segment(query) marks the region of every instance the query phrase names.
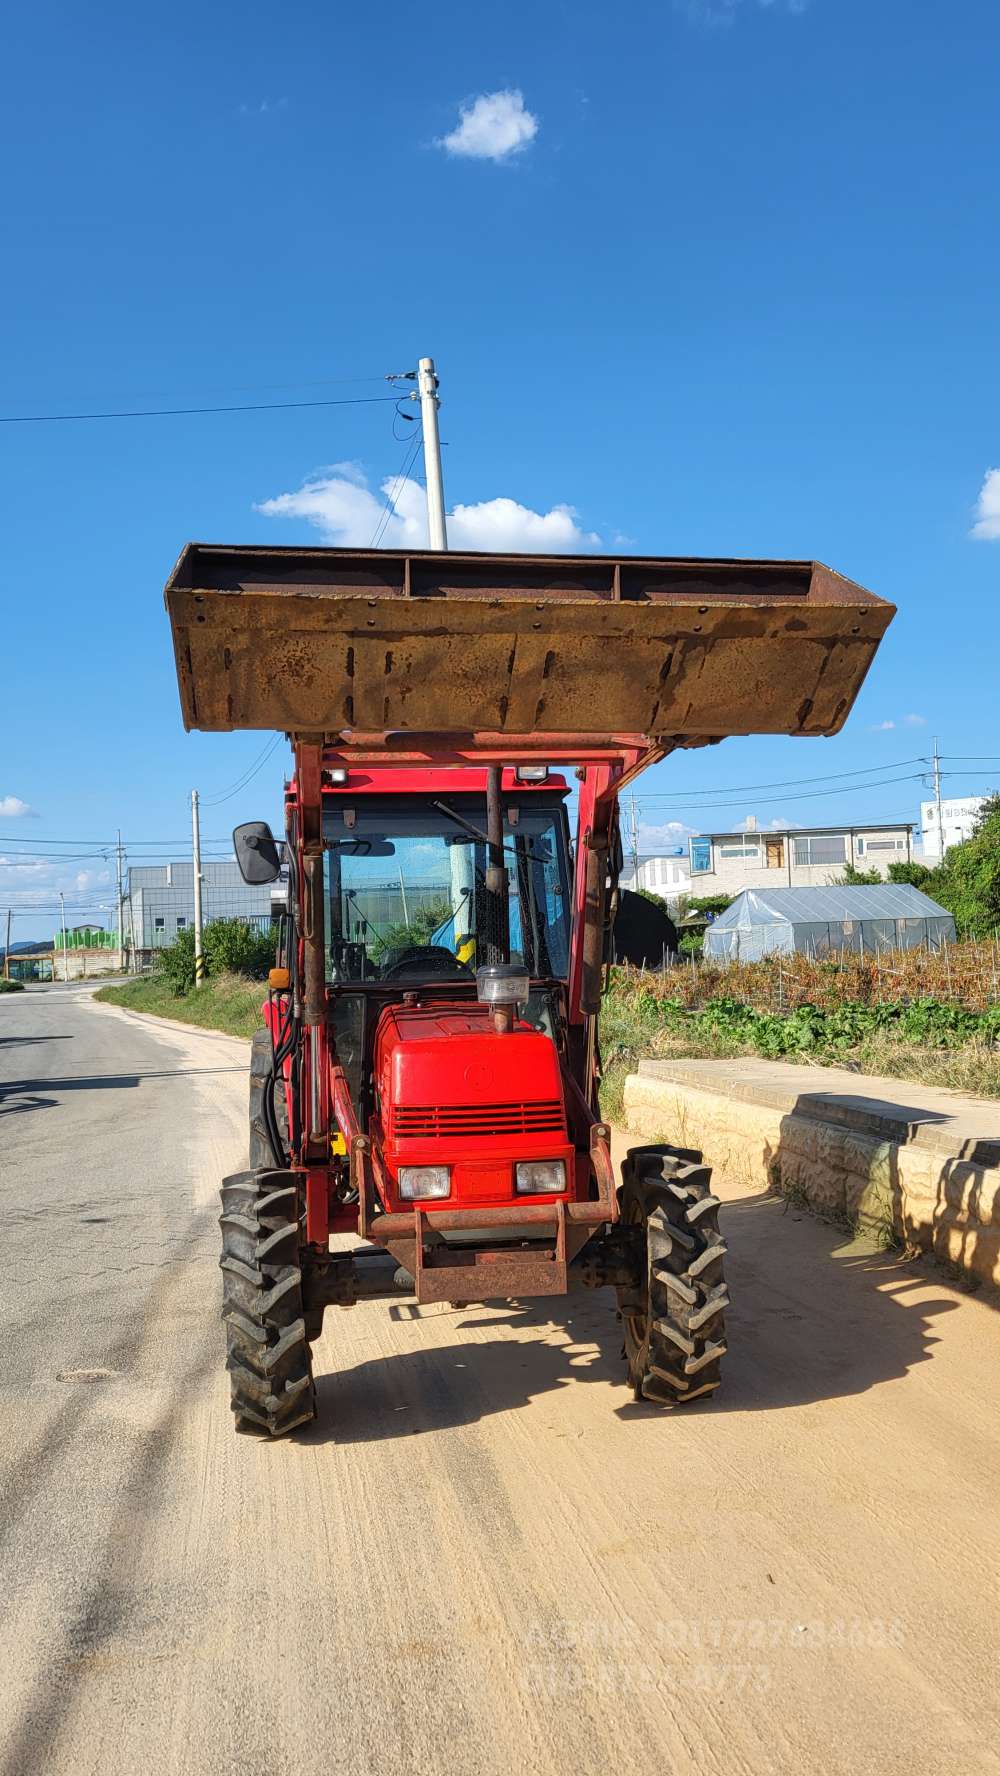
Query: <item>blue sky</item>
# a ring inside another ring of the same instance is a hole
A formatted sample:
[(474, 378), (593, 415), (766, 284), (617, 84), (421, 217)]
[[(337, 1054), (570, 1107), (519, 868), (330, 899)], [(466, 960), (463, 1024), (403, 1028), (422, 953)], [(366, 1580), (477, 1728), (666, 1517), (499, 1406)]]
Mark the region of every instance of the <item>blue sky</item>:
[[(939, 6), (916, 0), (698, 0), (478, 8), (124, 7), (43, 5), (9, 15), (4, 141), (3, 415), (381, 396), (380, 377), (433, 353), (441, 375), (446, 491), (462, 536), (558, 545), (578, 531), (597, 546), (653, 553), (818, 556), (901, 607), (845, 734), (822, 743), (751, 739), (666, 762), (640, 794), (647, 839), (675, 819), (689, 825), (914, 817), (922, 788), (912, 780), (810, 800), (734, 788), (871, 768), (905, 778), (939, 733), (954, 795), (1000, 782), (993, 679), (1000, 524), (1000, 393), (997, 341), (1000, 13), (986, 0)], [(183, 735), (160, 589), (184, 540), (355, 541), (404, 458), (388, 404), (204, 417), (3, 426), (5, 687), (0, 782), (0, 907), (14, 904), (17, 938), (49, 932), (59, 884), (79, 911), (108, 900), (108, 863), (93, 850), (121, 827), (131, 855), (182, 854), (192, 784), (211, 803), (259, 757), (266, 737)], [(279, 812), (280, 748), (244, 791), (206, 812), (205, 835), (221, 849), (233, 819)], [(404, 489), (387, 541), (418, 521), (417, 487)], [(72, 861), (28, 863), (63, 838)], [(692, 790), (717, 806), (698, 819)]]

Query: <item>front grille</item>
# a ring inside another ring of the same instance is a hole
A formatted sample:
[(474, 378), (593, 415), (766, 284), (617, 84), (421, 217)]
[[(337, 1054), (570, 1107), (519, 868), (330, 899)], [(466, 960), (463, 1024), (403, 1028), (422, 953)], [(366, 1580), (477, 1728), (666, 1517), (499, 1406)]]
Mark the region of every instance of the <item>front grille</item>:
[(394, 1117), (395, 1137), (424, 1140), (499, 1135), (515, 1135), (564, 1134), (563, 1106), (560, 1100), (489, 1105), (396, 1107)]

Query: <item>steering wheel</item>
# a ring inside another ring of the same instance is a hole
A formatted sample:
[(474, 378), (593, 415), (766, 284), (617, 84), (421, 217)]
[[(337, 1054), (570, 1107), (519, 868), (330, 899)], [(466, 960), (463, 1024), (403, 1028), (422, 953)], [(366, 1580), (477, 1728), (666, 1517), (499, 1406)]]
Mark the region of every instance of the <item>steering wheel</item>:
[(474, 971), (445, 947), (429, 944), (409, 946), (399, 954), (382, 970), (382, 980), (388, 980), (402, 972), (410, 973), (418, 971), (436, 974), (447, 974), (453, 977), (474, 979)]

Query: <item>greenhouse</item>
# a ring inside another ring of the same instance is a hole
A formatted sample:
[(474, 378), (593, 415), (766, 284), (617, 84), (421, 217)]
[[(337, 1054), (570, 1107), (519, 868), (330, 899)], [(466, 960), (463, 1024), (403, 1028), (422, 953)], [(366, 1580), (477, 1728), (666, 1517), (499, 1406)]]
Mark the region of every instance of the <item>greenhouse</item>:
[(703, 955), (712, 961), (753, 961), (769, 955), (800, 953), (816, 959), (846, 951), (875, 954), (898, 949), (925, 948), (934, 951), (955, 940), (955, 924), (950, 913), (911, 885), (886, 883), (877, 885), (786, 888), (743, 891), (706, 930)]

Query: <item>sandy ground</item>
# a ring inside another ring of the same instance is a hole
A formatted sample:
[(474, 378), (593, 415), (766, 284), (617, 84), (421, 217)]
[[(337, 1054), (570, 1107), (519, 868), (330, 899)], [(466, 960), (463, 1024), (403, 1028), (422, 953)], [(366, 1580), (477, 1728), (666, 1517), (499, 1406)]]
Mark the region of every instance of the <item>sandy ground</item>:
[(6, 1355), (2, 1370), (0, 1774), (311, 1776), (316, 1773), (684, 1772), (716, 1775), (1000, 1770), (997, 1508), (999, 1316), (986, 1296), (962, 1294), (936, 1273), (842, 1244), (835, 1231), (759, 1196), (731, 1201), (723, 1216), (731, 1253), (730, 1355), (723, 1393), (686, 1414), (663, 1415), (628, 1400), (610, 1296), (466, 1309), (374, 1303), (331, 1313), (317, 1354), (321, 1423), (291, 1441), (270, 1446), (233, 1435), (221, 1358), (216, 1195), (220, 1176), (244, 1164), (246, 1045), (124, 1016), (71, 986), (0, 1000), (0, 1163), (8, 1258), (0, 1288)]

